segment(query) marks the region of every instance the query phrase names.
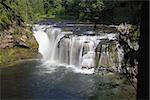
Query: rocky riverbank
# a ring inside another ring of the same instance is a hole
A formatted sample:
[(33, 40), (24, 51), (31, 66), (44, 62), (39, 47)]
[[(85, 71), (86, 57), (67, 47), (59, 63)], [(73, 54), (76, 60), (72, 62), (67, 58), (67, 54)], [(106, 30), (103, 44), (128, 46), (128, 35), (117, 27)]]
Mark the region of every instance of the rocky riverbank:
[(38, 52), (38, 45), (33, 35), (20, 34), (17, 34), (13, 35), (5, 35), (0, 37), (0, 67), (3, 67), (11, 65), (17, 61), (19, 61), (25, 59), (30, 59), (39, 57), (41, 55)]

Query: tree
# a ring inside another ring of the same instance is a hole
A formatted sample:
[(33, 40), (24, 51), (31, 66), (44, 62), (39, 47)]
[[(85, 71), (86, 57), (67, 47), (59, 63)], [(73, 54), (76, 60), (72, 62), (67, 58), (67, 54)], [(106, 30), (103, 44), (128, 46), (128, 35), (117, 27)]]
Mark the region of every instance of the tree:
[(1, 3), (0, 7), (2, 8), (0, 11), (2, 15), (0, 18), (1, 19), (0, 22), (1, 26), (6, 26), (4, 25), (9, 24), (15, 20), (17, 24), (18, 25), (22, 25), (22, 24), (24, 21), (23, 20), (16, 10), (17, 2), (18, 1), (14, 1), (14, 2), (10, 0), (4, 1), (6, 0), (1, 0), (0, 5)]
[(93, 22), (96, 22), (99, 18), (100, 20), (100, 15), (102, 10), (104, 9), (104, 5), (103, 0), (83, 0), (80, 4), (80, 5), (82, 9), (81, 10), (80, 17), (79, 17), (82, 21), (82, 19), (89, 20)]

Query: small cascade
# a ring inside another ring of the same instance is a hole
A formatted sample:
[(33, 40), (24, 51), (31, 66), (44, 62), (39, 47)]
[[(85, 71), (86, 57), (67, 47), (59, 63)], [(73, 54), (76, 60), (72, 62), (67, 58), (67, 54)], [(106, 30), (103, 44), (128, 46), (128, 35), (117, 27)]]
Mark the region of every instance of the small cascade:
[(123, 63), (124, 56), (124, 52), (123, 47), (119, 46), (121, 45), (119, 44), (116, 45), (117, 50), (118, 62), (118, 72), (121, 72), (121, 67)]
[(108, 50), (107, 52), (108, 48), (107, 50), (107, 45), (102, 45), (102, 49), (101, 54), (99, 65), (104, 66), (109, 66), (109, 61), (110, 63), (109, 59)]
[[(79, 69), (91, 69), (95, 67), (95, 66), (110, 66), (114, 64), (112, 63), (115, 63), (113, 56), (113, 53), (109, 53), (111, 52), (108, 50), (109, 45), (104, 43), (106, 42), (105, 41), (112, 42), (117, 40), (117, 35), (113, 33), (105, 34), (88, 34), (88, 32), (84, 32), (84, 34), (75, 34), (72, 32), (66, 31), (68, 32), (62, 31), (62, 29), (61, 28), (57, 28), (49, 25), (36, 25), (33, 30), (34, 34), (35, 37), (39, 45), (39, 51), (43, 56), (43, 60), (46, 61), (51, 62), (48, 64), (57, 65), (63, 65), (68, 66), (66, 65), (73, 66)], [(122, 57), (118, 56), (119, 61), (117, 62), (121, 62), (121, 58)], [(102, 46), (101, 49), (98, 48), (99, 44), (103, 45)], [(120, 49), (118, 47), (118, 55), (119, 55), (120, 51), (119, 52)], [(99, 62), (98, 65), (96, 63), (97, 60)]]
[(71, 43), (69, 38), (65, 38), (61, 40), (59, 44), (59, 51), (58, 55), (59, 59), (58, 57), (59, 61), (59, 63), (66, 65), (70, 63), (70, 57), (69, 59), (70, 55), (69, 57), (70, 53), (70, 49)]

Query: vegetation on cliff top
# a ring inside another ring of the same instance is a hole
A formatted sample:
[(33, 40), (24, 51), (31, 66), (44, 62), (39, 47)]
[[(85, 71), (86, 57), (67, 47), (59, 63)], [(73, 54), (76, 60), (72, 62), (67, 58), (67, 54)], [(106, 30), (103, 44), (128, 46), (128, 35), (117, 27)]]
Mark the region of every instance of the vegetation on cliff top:
[(10, 25), (15, 22), (19, 27), (23, 23), (33, 23), (44, 19), (55, 18), (64, 18), (68, 19), (68, 18), (82, 21), (86, 21), (102, 23), (108, 22), (109, 23), (120, 23), (125, 22), (137, 24), (140, 20), (140, 16), (141, 2), (125, 1), (120, 1), (114, 0), (110, 1), (106, 0), (0, 0), (0, 14), (1, 12), (0, 21), (0, 28), (8, 26), (6, 25)]

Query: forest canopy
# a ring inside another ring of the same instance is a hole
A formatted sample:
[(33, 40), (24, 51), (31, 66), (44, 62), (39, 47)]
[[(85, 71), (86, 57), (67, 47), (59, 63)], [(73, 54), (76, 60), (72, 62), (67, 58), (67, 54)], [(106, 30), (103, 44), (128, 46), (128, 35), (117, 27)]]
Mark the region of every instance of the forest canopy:
[(112, 23), (112, 24), (124, 22), (138, 24), (140, 17), (139, 13), (141, 6), (141, 2), (133, 1), (127, 1), (129, 2), (124, 1), (112, 0), (111, 1), (107, 0), (0, 0), (0, 14), (1, 12), (0, 21), (0, 26), (3, 27), (10, 24), (14, 22), (18, 24), (19, 25), (23, 22), (28, 23), (32, 23), (37, 22), (44, 19), (50, 19), (52, 18), (57, 19), (61, 18), (62, 19), (74, 19), (79, 21), (105, 23)]

